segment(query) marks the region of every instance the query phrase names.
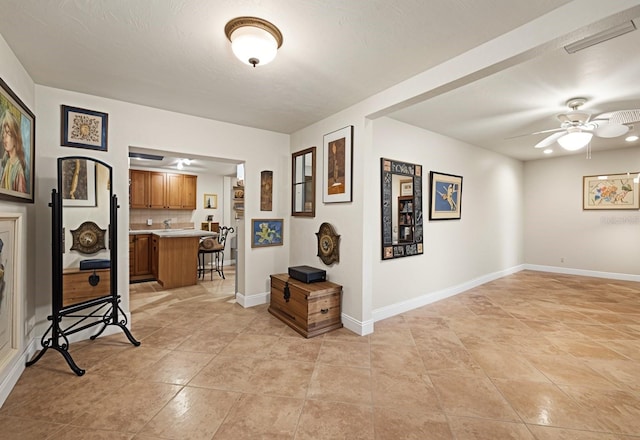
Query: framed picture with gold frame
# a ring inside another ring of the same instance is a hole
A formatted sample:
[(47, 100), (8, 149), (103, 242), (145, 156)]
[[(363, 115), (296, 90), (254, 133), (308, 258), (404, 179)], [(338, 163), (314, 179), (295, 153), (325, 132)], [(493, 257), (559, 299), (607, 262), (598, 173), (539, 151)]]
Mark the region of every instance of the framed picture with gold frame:
[(636, 210), (640, 208), (640, 186), (638, 182), (640, 179), (640, 172), (619, 174), (588, 176), (583, 176), (583, 210)]
[(204, 196), (204, 201), (203, 203), (204, 209), (217, 209), (217, 194), (209, 194), (205, 193)]

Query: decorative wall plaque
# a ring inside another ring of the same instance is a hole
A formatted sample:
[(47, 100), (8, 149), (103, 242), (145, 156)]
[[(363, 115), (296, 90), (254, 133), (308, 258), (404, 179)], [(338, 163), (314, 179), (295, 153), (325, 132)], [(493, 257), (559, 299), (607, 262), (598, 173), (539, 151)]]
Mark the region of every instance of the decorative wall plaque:
[(106, 248), (105, 243), (105, 236), (106, 230), (102, 229), (95, 223), (91, 221), (88, 221), (81, 224), (79, 228), (71, 231), (73, 242), (70, 250), (74, 250), (86, 254), (92, 254)]
[(331, 224), (325, 222), (321, 224), (319, 231), (316, 234), (318, 242), (318, 247), (317, 254), (325, 265), (330, 265), (335, 262), (339, 262), (339, 243), (340, 235), (336, 234), (335, 230)]

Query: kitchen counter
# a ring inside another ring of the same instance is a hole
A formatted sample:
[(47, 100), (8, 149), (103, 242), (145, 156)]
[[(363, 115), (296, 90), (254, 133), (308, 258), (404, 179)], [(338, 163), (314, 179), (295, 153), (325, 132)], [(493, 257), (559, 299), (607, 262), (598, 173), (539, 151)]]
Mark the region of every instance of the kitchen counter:
[(162, 237), (216, 237), (218, 234), (214, 232), (192, 229), (151, 229), (147, 230), (130, 230), (129, 233), (131, 235), (150, 234), (154, 234)]

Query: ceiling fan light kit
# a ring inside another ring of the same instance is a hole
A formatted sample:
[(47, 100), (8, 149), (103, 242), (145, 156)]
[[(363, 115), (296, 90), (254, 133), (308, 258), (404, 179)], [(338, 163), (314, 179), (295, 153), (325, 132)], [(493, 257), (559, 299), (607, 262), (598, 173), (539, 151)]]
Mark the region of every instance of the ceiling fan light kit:
[(593, 134), (588, 132), (580, 131), (578, 128), (576, 131), (572, 131), (560, 137), (557, 141), (561, 147), (568, 151), (576, 151), (584, 147), (592, 140)]
[(283, 42), (283, 38), (280, 31), (276, 26), (269, 22), (260, 18), (243, 16), (235, 18), (229, 21), (225, 26), (225, 34), (231, 43), (233, 52), (238, 59), (244, 63), (256, 67), (256, 65), (266, 65), (274, 59)]
[(567, 151), (576, 151), (588, 145), (594, 136), (602, 138), (612, 138), (621, 136), (629, 132), (632, 128), (631, 123), (640, 121), (640, 109), (628, 110), (620, 110), (604, 113), (591, 120), (591, 113), (577, 111), (579, 108), (587, 102), (586, 98), (579, 97), (570, 99), (565, 103), (572, 111), (555, 116), (561, 124), (559, 128), (539, 131), (531, 134), (552, 133), (537, 143), (533, 148), (546, 148), (556, 142)]

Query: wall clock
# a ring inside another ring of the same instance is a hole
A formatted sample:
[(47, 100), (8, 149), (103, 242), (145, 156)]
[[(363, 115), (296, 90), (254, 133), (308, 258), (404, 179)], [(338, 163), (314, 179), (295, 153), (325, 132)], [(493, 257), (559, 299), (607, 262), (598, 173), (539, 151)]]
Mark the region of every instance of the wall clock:
[(339, 262), (339, 243), (340, 235), (336, 234), (335, 230), (331, 224), (325, 222), (321, 224), (319, 231), (316, 234), (318, 242), (317, 243), (317, 254), (325, 265), (330, 265), (335, 262)]
[(81, 253), (88, 254), (92, 254), (98, 252), (99, 250), (106, 249), (105, 244), (105, 236), (106, 230), (100, 228), (96, 223), (89, 221), (83, 223), (76, 229), (71, 231), (73, 242), (70, 250), (75, 250)]

